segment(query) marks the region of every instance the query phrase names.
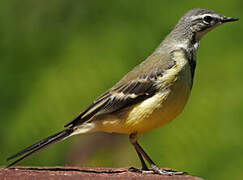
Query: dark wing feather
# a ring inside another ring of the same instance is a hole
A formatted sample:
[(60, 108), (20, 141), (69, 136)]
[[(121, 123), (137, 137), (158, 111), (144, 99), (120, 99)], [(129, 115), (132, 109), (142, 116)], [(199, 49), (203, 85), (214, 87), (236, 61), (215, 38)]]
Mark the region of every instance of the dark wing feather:
[(152, 77), (154, 76), (150, 74), (147, 76), (143, 76), (136, 79), (126, 84), (121, 85), (115, 88), (109, 90), (103, 94), (98, 98), (72, 121), (65, 125), (65, 127), (70, 126), (74, 126), (78, 124), (80, 124), (88, 120), (94, 116), (95, 115), (99, 115), (103, 114), (112, 113), (119, 110), (123, 108), (137, 103), (144, 99), (153, 95), (157, 90), (158, 89), (154, 86), (154, 82), (157, 77)]
[(117, 84), (112, 88), (103, 94), (99, 97), (73, 120), (64, 126), (66, 127), (70, 126), (73, 127), (83, 123), (93, 118), (94, 116), (107, 114), (108, 113), (112, 113), (120, 110), (128, 106), (130, 106), (140, 102), (145, 99), (155, 94), (158, 90), (156, 86), (155, 87), (155, 82), (158, 77), (162, 77), (164, 71), (171, 68), (176, 64), (175, 61), (171, 60), (163, 64), (156, 70), (147, 74), (142, 75), (135, 79), (133, 79), (127, 82), (123, 82), (124, 78)]
[(102, 114), (112, 113), (119, 110), (123, 108), (137, 103), (144, 99), (153, 95), (157, 90), (157, 89), (154, 85), (154, 81), (150, 79), (148, 79), (141, 81), (137, 80), (124, 85), (115, 90), (111, 91), (110, 94), (109, 99), (105, 105), (104, 105)]

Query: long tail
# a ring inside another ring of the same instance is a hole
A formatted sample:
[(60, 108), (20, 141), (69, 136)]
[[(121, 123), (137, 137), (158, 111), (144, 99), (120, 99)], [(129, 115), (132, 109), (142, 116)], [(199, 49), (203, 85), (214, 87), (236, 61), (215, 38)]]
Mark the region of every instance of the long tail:
[(8, 167), (10, 167), (22, 160), (34, 153), (37, 152), (42, 149), (46, 147), (51, 144), (55, 143), (64, 139), (69, 136), (73, 133), (73, 129), (69, 128), (67, 129), (66, 129), (53, 135), (46, 138), (30, 146), (15, 154), (11, 156), (6, 159), (8, 161), (15, 158), (20, 156), (22, 155), (24, 155), (7, 166)]

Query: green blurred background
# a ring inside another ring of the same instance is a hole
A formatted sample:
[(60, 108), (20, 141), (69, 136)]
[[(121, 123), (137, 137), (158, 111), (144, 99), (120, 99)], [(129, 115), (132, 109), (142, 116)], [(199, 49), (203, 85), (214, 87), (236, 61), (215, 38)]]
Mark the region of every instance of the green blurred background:
[[(128, 71), (147, 57), (164, 38), (184, 13), (191, 8), (200, 7), (212, 9), (225, 15), (243, 17), (243, 2), (239, 0), (224, 1), (218, 0), (191, 1), (133, 0), (115, 0), (68, 1), (60, 0), (38, 1), (24, 0), (0, 1), (0, 112), (1, 116), (0, 137), (0, 165), (6, 165), (5, 158), (27, 146), (41, 139), (62, 129), (64, 124), (71, 120), (86, 106), (104, 91), (108, 89)], [(243, 27), (241, 21), (221, 26), (208, 34), (201, 42), (198, 54), (198, 61), (193, 90), (187, 106), (181, 115), (170, 124), (141, 136), (139, 140), (141, 144), (159, 166), (173, 168), (193, 174), (208, 179), (242, 179), (243, 173), (243, 145), (242, 140), (243, 114), (242, 55)], [(116, 167), (141, 166), (137, 156), (126, 135), (97, 133), (90, 135), (76, 136), (50, 147), (46, 150), (24, 161), (20, 165), (50, 166), (61, 165), (96, 166)]]

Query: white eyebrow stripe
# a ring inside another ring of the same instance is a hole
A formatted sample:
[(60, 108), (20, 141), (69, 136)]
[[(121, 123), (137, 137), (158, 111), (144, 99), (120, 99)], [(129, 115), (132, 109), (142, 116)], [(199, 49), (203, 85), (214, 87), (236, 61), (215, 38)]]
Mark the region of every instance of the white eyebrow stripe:
[(205, 17), (205, 16), (209, 16), (217, 18), (218, 17), (217, 14), (204, 14), (200, 15), (192, 16), (189, 17), (193, 20)]

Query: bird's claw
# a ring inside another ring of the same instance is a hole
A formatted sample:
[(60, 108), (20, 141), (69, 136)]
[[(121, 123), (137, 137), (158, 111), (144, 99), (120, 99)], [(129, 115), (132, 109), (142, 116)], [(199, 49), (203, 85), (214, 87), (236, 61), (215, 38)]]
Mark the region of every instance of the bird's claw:
[(163, 169), (156, 167), (158, 166), (153, 166), (155, 167), (152, 167), (152, 169), (140, 169), (132, 167), (131, 166), (128, 170), (131, 172), (141, 173), (146, 174), (153, 174), (168, 175), (183, 175), (188, 173), (182, 172), (181, 172), (173, 170)]
[(168, 175), (181, 175), (186, 174), (188, 173), (182, 172), (181, 172), (169, 169), (163, 169), (158, 167), (154, 165), (153, 167), (152, 165), (152, 170), (153, 170), (155, 174)]
[(139, 169), (134, 167), (130, 167), (128, 170), (128, 171), (132, 172), (141, 173), (148, 174), (152, 174), (155, 172), (153, 170), (147, 169)]

